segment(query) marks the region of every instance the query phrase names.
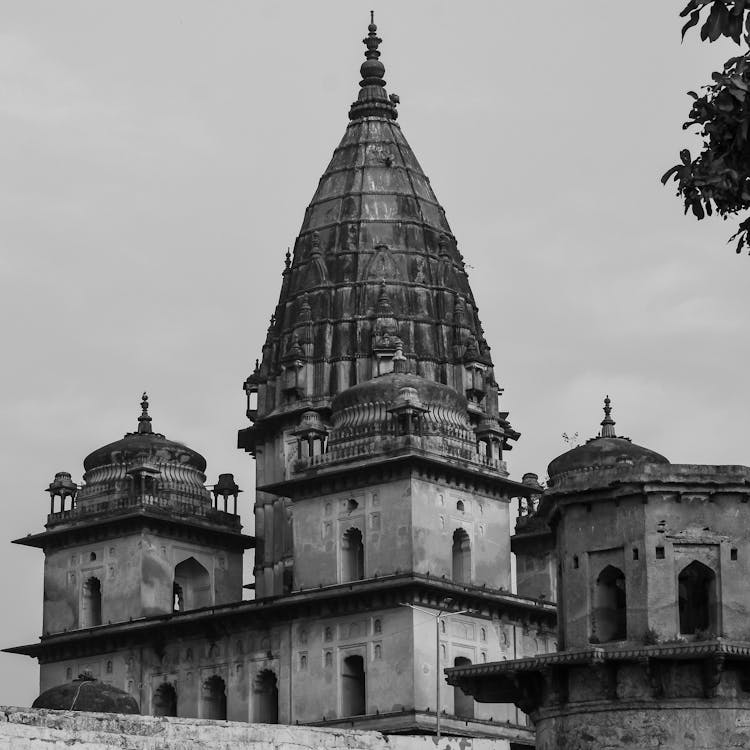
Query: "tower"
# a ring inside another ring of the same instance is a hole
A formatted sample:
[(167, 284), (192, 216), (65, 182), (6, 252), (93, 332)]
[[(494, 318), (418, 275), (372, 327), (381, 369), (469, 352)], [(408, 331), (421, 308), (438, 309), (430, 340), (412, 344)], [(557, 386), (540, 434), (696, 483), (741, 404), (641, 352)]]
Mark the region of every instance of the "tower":
[(747, 680), (750, 640), (746, 613), (750, 605), (747, 578), (750, 467), (673, 464), (659, 454), (616, 435), (608, 396), (600, 435), (554, 459), (548, 469), (550, 481), (535, 515), (550, 528), (557, 560), (560, 652), (538, 657), (454, 670), (448, 679), (482, 701), (512, 700), (533, 716), (539, 749), (661, 746), (673, 750), (746, 746), (750, 740), (750, 686)]
[[(147, 396), (144, 392), (136, 430), (90, 453), (84, 461), (83, 486), (74, 485), (68, 472), (59, 472), (48, 488), (52, 501), (44, 532), (17, 539), (14, 543), (41, 548), (45, 554), (44, 579), (43, 631), (45, 636), (97, 629), (102, 626), (222, 604), (242, 599), (242, 551), (252, 544), (252, 538), (242, 534), (236, 507), (221, 509), (218, 497), (212, 498), (205, 486), (205, 459), (194, 450), (153, 431)], [(89, 671), (102, 677), (124, 668), (123, 660), (108, 660), (104, 670), (94, 665)], [(43, 664), (40, 682), (44, 689), (58, 683), (59, 676)]]
[[(11, 649), (43, 662), (43, 688), (85, 668), (137, 696), (141, 710), (155, 714), (243, 721), (371, 728), (390, 733), (433, 733), (487, 737), (528, 746), (533, 741), (525, 716), (510, 704), (480, 705), (444, 684), (442, 667), (546, 652), (556, 646), (554, 604), (511, 593), (509, 500), (535, 494), (537, 488), (511, 480), (504, 456), (518, 436), (499, 405), (501, 392), (462, 258), (441, 207), (397, 122), (397, 97), (387, 95), (376, 25), (370, 22), (358, 98), (350, 107), (348, 127), (319, 184), (282, 272), (281, 291), (258, 362), (244, 384), (250, 426), (239, 432), (239, 446), (257, 460), (255, 600), (240, 600), (239, 552), (251, 544), (226, 504), (240, 492), (231, 476), (220, 475), (212, 502), (204, 483), (205, 461), (192, 451), (152, 433), (145, 404), (138, 431), (86, 458), (85, 487), (75, 496), (74, 519), (94, 517), (124, 552), (123, 565), (135, 560), (117, 610), (126, 620), (109, 619), (102, 608), (102, 624), (84, 629), (70, 616), (36, 643)], [(220, 591), (214, 576), (210, 607), (193, 581), (201, 575), (194, 563), (179, 577), (173, 549), (164, 539), (184, 533), (192, 542), (190, 556), (210, 573), (206, 556), (226, 566), (227, 589)], [(60, 475), (52, 485), (65, 504), (76, 490), (70, 478)], [(120, 499), (148, 529), (120, 524)], [(23, 542), (49, 549), (52, 528)], [(67, 531), (68, 516), (49, 520)], [(152, 501), (165, 486), (173, 493)]]
[[(329, 722), (361, 715), (357, 725), (390, 730), (397, 723), (412, 730), (435, 727), (436, 675), (441, 666), (487, 661), (515, 654), (548, 650), (554, 643), (554, 606), (511, 595), (509, 504), (512, 497), (531, 495), (535, 488), (510, 480), (504, 456), (518, 436), (500, 405), (501, 393), (462, 257), (443, 210), (397, 121), (398, 98), (386, 92), (376, 25), (369, 24), (358, 98), (350, 107), (348, 127), (317, 187), (283, 270), (280, 297), (272, 317), (260, 360), (245, 384), (251, 426), (239, 432), (239, 446), (256, 457), (256, 590), (259, 601), (334, 590), (342, 613), (357, 604), (362, 615), (298, 621), (292, 637), (298, 667), (294, 691), (307, 697), (295, 707), (295, 718), (306, 723), (323, 714)], [(509, 737), (489, 721), (524, 725), (526, 719), (509, 706), (478, 706), (446, 687), (439, 702), (453, 733), (469, 719), (488, 722), (470, 732)], [(320, 680), (336, 686), (324, 695), (314, 689)], [(430, 628), (439, 621), (438, 644)]]

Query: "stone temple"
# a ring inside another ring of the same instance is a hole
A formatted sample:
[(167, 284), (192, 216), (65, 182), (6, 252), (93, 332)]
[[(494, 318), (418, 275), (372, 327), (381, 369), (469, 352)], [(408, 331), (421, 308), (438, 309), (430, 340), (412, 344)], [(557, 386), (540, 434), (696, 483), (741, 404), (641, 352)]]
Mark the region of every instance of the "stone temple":
[[(206, 461), (198, 452), (159, 433), (145, 393), (134, 431), (86, 456), (81, 486), (61, 471), (50, 485), (51, 507), (44, 531), (16, 541), (43, 550), (45, 557), (43, 633), (38, 643), (9, 650), (39, 659), (43, 692), (85, 675), (129, 693), (144, 713), (257, 722), (370, 728), (389, 733), (435, 733), (439, 719), (442, 734), (505, 740), (503, 746), (533, 746), (533, 732), (524, 713), (510, 701), (480, 703), (443, 681), (443, 667), (491, 662), (555, 650), (556, 613), (553, 602), (512, 594), (509, 506), (513, 498), (530, 496), (536, 488), (510, 479), (504, 456), (519, 435), (510, 425), (462, 258), (441, 206), (397, 121), (397, 98), (386, 91), (376, 26), (370, 23), (357, 100), (350, 106), (346, 130), (316, 189), (283, 268), (280, 293), (259, 361), (245, 383), (248, 425), (239, 431), (238, 446), (256, 461), (255, 535), (243, 534), (237, 513), (238, 486), (229, 474), (210, 490), (205, 484)], [(242, 556), (254, 547), (254, 600), (243, 601)]]
[[(38, 642), (6, 650), (39, 659), (41, 707), (111, 710), (166, 716), (378, 730), (391, 735), (439, 734), (495, 740), (497, 750), (536, 746), (544, 750), (659, 747), (677, 750), (750, 746), (750, 592), (748, 588), (750, 468), (679, 465), (616, 434), (608, 398), (600, 435), (551, 461), (546, 489), (534, 474), (511, 480), (505, 458), (519, 434), (511, 425), (458, 245), (433, 190), (398, 124), (397, 97), (387, 95), (376, 27), (370, 22), (357, 99), (349, 109), (349, 124), (315, 191), (282, 272), (280, 295), (255, 369), (244, 382), (249, 424), (238, 431), (238, 445), (256, 461), (255, 535), (243, 534), (237, 510), (239, 487), (230, 473), (208, 488), (205, 460), (198, 452), (156, 431), (146, 393), (133, 431), (86, 456), (81, 485), (62, 471), (48, 487), (51, 505), (44, 531), (16, 540), (45, 554), (43, 632)], [(243, 553), (254, 549), (254, 582), (242, 581)], [(510, 503), (517, 499), (522, 511), (511, 537)], [(511, 552), (517, 555), (517, 593), (512, 593)], [(255, 589), (255, 599), (243, 600), (243, 587)]]

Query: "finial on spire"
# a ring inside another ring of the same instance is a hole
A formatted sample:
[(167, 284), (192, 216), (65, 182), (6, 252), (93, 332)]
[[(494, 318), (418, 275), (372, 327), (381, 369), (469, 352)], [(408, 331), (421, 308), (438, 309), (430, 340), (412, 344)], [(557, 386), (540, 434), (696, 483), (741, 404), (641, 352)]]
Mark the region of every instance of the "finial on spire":
[(290, 248), (288, 247), (286, 252), (285, 259), (285, 269), (287, 272), (290, 268), (291, 264), (291, 257)]
[(142, 395), (141, 406), (142, 412), (138, 419), (138, 434), (151, 434), (152, 430), (151, 423), (152, 419), (148, 412), (149, 402), (147, 393), (144, 391)]
[(372, 116), (386, 117), (390, 119), (397, 119), (396, 101), (390, 100), (385, 90), (386, 83), (384, 79), (385, 69), (383, 63), (379, 60), (381, 53), (378, 49), (383, 40), (377, 35), (377, 26), (374, 21), (374, 11), (371, 10), (367, 36), (362, 40), (366, 47), (365, 56), (366, 60), (360, 67), (361, 80), (359, 84), (361, 88), (358, 99), (351, 107), (349, 115), (351, 120)]
[(612, 409), (610, 405), (611, 401), (608, 395), (604, 398), (604, 405), (603, 409), (605, 414), (604, 420), (600, 423), (602, 428), (600, 437), (612, 438), (617, 436), (614, 428), (616, 423), (611, 416)]

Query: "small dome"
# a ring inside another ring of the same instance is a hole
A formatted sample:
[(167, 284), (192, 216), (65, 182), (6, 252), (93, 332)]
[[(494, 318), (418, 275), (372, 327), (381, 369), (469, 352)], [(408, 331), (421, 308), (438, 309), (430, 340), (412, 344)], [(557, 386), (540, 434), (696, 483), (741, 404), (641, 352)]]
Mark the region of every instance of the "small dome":
[(145, 393), (141, 402), (142, 413), (138, 420), (137, 432), (128, 433), (121, 439), (108, 444), (90, 453), (84, 460), (84, 468), (86, 472), (111, 464), (122, 464), (146, 456), (159, 463), (169, 463), (191, 467), (202, 473), (206, 468), (206, 460), (200, 454), (181, 443), (167, 439), (163, 434), (152, 432), (151, 419), (148, 413), (148, 399)]
[[(429, 409), (437, 408), (446, 411), (451, 410), (465, 415), (467, 410), (467, 400), (451, 387), (425, 378), (415, 374), (405, 373), (389, 373), (358, 384), (337, 395), (332, 401), (332, 419), (337, 427), (337, 416), (350, 407), (369, 404), (392, 404), (408, 395), (411, 399), (415, 398)], [(404, 389), (409, 389), (403, 393)]]
[(571, 473), (585, 472), (639, 463), (668, 464), (668, 459), (654, 451), (631, 442), (629, 438), (616, 436), (614, 430), (615, 423), (611, 416), (610, 400), (608, 395), (605, 399), (605, 418), (602, 422), (601, 434), (555, 458), (548, 466), (548, 474), (551, 482)]
[(95, 679), (86, 674), (81, 674), (76, 680), (50, 688), (39, 695), (33, 703), (31, 708), (40, 709), (66, 710), (128, 714), (140, 714), (140, 709), (136, 700), (129, 694), (123, 690)]
[(598, 437), (590, 440), (584, 445), (578, 446), (554, 459), (548, 466), (548, 473), (550, 481), (572, 472), (587, 471), (637, 463), (657, 463), (664, 464), (669, 463), (668, 459), (652, 450), (633, 443), (628, 438), (618, 437)]

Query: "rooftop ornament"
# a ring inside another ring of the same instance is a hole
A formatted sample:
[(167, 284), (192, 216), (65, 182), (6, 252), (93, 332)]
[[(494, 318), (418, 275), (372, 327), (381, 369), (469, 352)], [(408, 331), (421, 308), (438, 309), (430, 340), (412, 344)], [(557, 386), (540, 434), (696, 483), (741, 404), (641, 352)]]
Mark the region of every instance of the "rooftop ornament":
[(612, 409), (610, 405), (611, 401), (608, 395), (604, 398), (604, 405), (603, 409), (605, 414), (604, 420), (600, 423), (602, 428), (601, 430), (600, 437), (605, 438), (612, 438), (616, 437), (615, 426), (615, 422), (611, 417), (611, 413)]
[(389, 97), (385, 90), (386, 81), (384, 80), (385, 68), (380, 59), (379, 45), (383, 42), (377, 34), (377, 27), (374, 21), (374, 11), (370, 11), (370, 23), (368, 27), (368, 35), (362, 40), (366, 47), (365, 61), (360, 68), (361, 79), (358, 100), (351, 107), (349, 114), (351, 120), (360, 119), (364, 117), (385, 117), (395, 120), (397, 116), (396, 105), (400, 99), (395, 95)]
[(152, 434), (152, 429), (151, 425), (152, 419), (148, 412), (149, 403), (147, 394), (144, 390), (142, 397), (141, 404), (142, 412), (138, 419), (138, 427), (137, 432), (140, 434)]

